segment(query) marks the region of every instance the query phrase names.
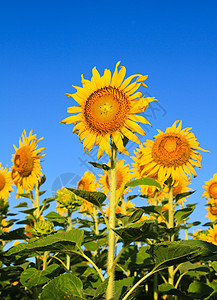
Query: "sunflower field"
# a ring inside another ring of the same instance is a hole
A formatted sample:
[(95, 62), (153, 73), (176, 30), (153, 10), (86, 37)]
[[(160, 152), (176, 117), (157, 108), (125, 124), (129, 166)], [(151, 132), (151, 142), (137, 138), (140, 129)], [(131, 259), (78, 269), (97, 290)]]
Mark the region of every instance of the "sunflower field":
[[(66, 108), (69, 115), (60, 123), (71, 124), (73, 132), (77, 134), (85, 152), (89, 153), (93, 148), (97, 149), (96, 160), (89, 163), (100, 172), (97, 177), (88, 169), (77, 182), (76, 188), (65, 186), (55, 191), (55, 197), (45, 198), (43, 188), (46, 178), (42, 170), (44, 152), (43, 141), (31, 130), (29, 134), (24, 130), (12, 154), (11, 167), (5, 167), (6, 163), (0, 162), (0, 299), (25, 299), (58, 300), (66, 299), (87, 300), (178, 299), (217, 299), (217, 173), (203, 185), (206, 204), (208, 222), (202, 227), (199, 221), (191, 222), (191, 216), (197, 204), (189, 204), (188, 200), (195, 191), (188, 187), (201, 168), (202, 154), (207, 156), (209, 151), (202, 148), (190, 127), (182, 129), (182, 121), (176, 121), (164, 132), (160, 130), (152, 139), (142, 143), (140, 137), (146, 135), (142, 124), (151, 125), (144, 116), (144, 112), (149, 109), (149, 103), (158, 100), (153, 97), (144, 97), (141, 90), (146, 87), (147, 75), (135, 74), (125, 78), (126, 69), (117, 62), (113, 75), (109, 69), (105, 69), (102, 77), (94, 67), (91, 80), (81, 79), (82, 87), (73, 86), (76, 90), (75, 94), (66, 93), (73, 106)], [(18, 203), (15, 207), (24, 217), (18, 219), (9, 198), (14, 192)], [(133, 142), (135, 147), (133, 157), (127, 151), (129, 142)], [(135, 206), (134, 199), (140, 199), (141, 206)], [(127, 165), (125, 158), (132, 162)]]

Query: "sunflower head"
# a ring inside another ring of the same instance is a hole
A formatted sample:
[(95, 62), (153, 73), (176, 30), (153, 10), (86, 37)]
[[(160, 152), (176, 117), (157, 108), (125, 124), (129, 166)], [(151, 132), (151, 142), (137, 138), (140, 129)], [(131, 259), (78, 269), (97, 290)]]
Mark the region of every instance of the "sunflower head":
[(216, 245), (217, 245), (217, 225), (213, 225), (213, 228), (209, 228), (208, 231), (207, 241)]
[(217, 199), (212, 199), (212, 198), (208, 200), (207, 204), (207, 208), (206, 208), (208, 212), (209, 213), (205, 216), (209, 219), (213, 221), (213, 222), (217, 220)]
[[(132, 173), (130, 168), (129, 165), (124, 163), (126, 161), (122, 160), (120, 160), (117, 162), (116, 169), (116, 197), (119, 198), (122, 194), (126, 194), (131, 190), (128, 188), (123, 191), (125, 184), (135, 177), (136, 176)], [(104, 171), (104, 175), (100, 175), (99, 174), (100, 178), (98, 181), (102, 188), (102, 191), (106, 194), (108, 194), (109, 190), (110, 190), (109, 175), (108, 171)], [(110, 167), (110, 162), (108, 164)]]
[(62, 208), (73, 211), (77, 210), (80, 205), (80, 202), (75, 194), (66, 188), (64, 187), (61, 188), (61, 189), (57, 191), (56, 196), (57, 207), (60, 208)]
[[(132, 131), (144, 135), (144, 130), (136, 122), (148, 124), (150, 123), (142, 116), (137, 115), (145, 111), (149, 103), (156, 100), (152, 97), (143, 98), (141, 92), (137, 91), (141, 85), (146, 86), (143, 82), (148, 76), (143, 76), (139, 74), (133, 75), (124, 80), (127, 68), (123, 67), (118, 71), (119, 61), (111, 78), (111, 71), (106, 68), (102, 77), (94, 67), (92, 71), (93, 75), (90, 81), (84, 79), (82, 74), (82, 87), (75, 87), (78, 91), (73, 94), (66, 94), (73, 98), (80, 106), (68, 107), (68, 112), (76, 115), (69, 116), (61, 122), (67, 124), (75, 124), (73, 131), (78, 134), (80, 140), (83, 140), (83, 147), (90, 151), (93, 149), (94, 144), (99, 145), (98, 159), (106, 152), (111, 158), (110, 138), (116, 146), (120, 153), (128, 154), (124, 146), (123, 141), (124, 136), (131, 140), (140, 144), (140, 141)], [(132, 83), (133, 78), (137, 79)]]
[(14, 183), (18, 188), (17, 194), (23, 193), (24, 189), (28, 193), (33, 189), (36, 184), (37, 186), (39, 181), (42, 175), (40, 161), (40, 159), (45, 155), (40, 153), (46, 148), (37, 148), (37, 144), (43, 138), (37, 139), (35, 134), (34, 136), (31, 130), (29, 136), (26, 135), (26, 131), (24, 130), (22, 137), (19, 141), (19, 149), (14, 145), (16, 153), (12, 155), (12, 160), (13, 164), (11, 176)]
[(214, 178), (212, 178), (208, 181), (207, 181), (205, 186), (202, 187), (206, 190), (205, 191), (203, 194), (203, 197), (208, 198), (217, 199), (217, 173), (215, 173), (213, 177)]
[(1, 162), (0, 165), (0, 199), (6, 199), (10, 196), (10, 192), (14, 190), (12, 188), (11, 171), (7, 169), (9, 168), (5, 168), (5, 169), (1, 166)]
[(153, 141), (149, 140), (142, 145), (139, 150), (141, 155), (141, 164), (145, 165), (143, 172), (150, 170), (147, 175), (148, 177), (156, 173), (158, 174), (159, 181), (165, 182), (170, 176), (174, 179), (177, 175), (178, 176), (182, 175), (186, 180), (191, 179), (191, 174), (197, 176), (196, 172), (194, 167), (201, 167), (201, 155), (197, 150), (207, 151), (200, 148), (198, 143), (193, 133), (188, 130), (192, 129), (190, 128), (181, 129), (182, 122), (180, 121), (177, 127), (176, 126), (178, 122), (177, 120), (171, 127), (167, 128), (165, 133), (159, 130), (158, 129), (159, 134), (155, 136)]

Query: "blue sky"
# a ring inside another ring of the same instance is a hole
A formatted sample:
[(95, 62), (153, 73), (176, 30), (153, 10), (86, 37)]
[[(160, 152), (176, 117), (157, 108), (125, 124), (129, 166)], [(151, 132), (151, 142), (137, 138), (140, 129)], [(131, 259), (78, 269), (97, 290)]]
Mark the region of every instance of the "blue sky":
[[(46, 181), (47, 197), (51, 196), (60, 178), (66, 183), (81, 177), (87, 169), (86, 162), (96, 160), (96, 152), (89, 157), (85, 154), (77, 136), (72, 134), (72, 126), (59, 124), (67, 115), (66, 108), (74, 103), (63, 94), (67, 92), (74, 93), (71, 84), (81, 86), (80, 79), (82, 73), (86, 79), (91, 79), (91, 70), (95, 65), (102, 75), (104, 68), (113, 70), (117, 61), (127, 67), (127, 76), (136, 73), (149, 75), (146, 92), (160, 101), (154, 110), (147, 111), (152, 127), (147, 130), (147, 138), (151, 139), (158, 129), (164, 130), (178, 120), (183, 120), (183, 127), (191, 127), (202, 147), (211, 151), (211, 153), (202, 153), (202, 166), (197, 178), (192, 180), (192, 188), (198, 190), (188, 201), (199, 203), (192, 219), (206, 222), (205, 200), (201, 196), (203, 192), (202, 185), (217, 172), (216, 150), (217, 146), (216, 132), (217, 124), (216, 78), (217, 56), (217, 27), (216, 23), (217, 5), (216, 1), (142, 1), (111, 1), (107, 4), (100, 1), (16, 1), (2, 1), (0, 5), (0, 77), (1, 125), (0, 138), (1, 142), (0, 157), (3, 166), (11, 166), (11, 157), (14, 152), (13, 144), (18, 145), (18, 140), (24, 128), (28, 133), (32, 128), (37, 137), (45, 136), (39, 144), (46, 148), (42, 171), (48, 176)], [(18, 203), (13, 194), (10, 200), (12, 206)], [(129, 163), (133, 162), (129, 157), (122, 156)], [(107, 162), (106, 156), (100, 161)], [(133, 153), (135, 145), (129, 150)], [(138, 205), (144, 205), (139, 201)]]

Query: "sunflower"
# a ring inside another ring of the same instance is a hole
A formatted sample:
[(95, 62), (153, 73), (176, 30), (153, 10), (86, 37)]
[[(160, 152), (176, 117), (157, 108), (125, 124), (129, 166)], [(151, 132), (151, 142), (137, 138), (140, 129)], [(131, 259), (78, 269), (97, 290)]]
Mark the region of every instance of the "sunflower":
[(216, 221), (217, 219), (217, 199), (209, 199), (207, 203), (208, 207), (206, 208), (208, 212), (208, 214), (206, 216), (207, 218), (213, 220), (211, 221)]
[[(111, 70), (105, 69), (103, 76), (100, 76), (95, 66), (92, 71), (93, 75), (90, 81), (84, 79), (82, 74), (82, 81), (83, 87), (72, 86), (77, 89), (77, 93), (71, 94), (67, 93), (68, 97), (72, 97), (80, 106), (67, 107), (68, 113), (76, 114), (66, 118), (60, 122), (67, 124), (76, 124), (72, 132), (78, 134), (80, 140), (83, 140), (83, 148), (91, 151), (95, 143), (99, 148), (97, 158), (99, 159), (105, 151), (111, 159), (110, 140), (111, 136), (113, 141), (120, 153), (128, 154), (123, 143), (123, 138), (126, 137), (130, 140), (141, 144), (140, 140), (132, 131), (140, 134), (145, 135), (144, 130), (135, 122), (150, 124), (144, 117), (137, 114), (144, 112), (150, 102), (157, 100), (153, 97), (149, 97), (143, 98), (141, 92), (137, 91), (140, 86), (147, 86), (142, 82), (147, 79), (147, 75), (143, 76), (139, 74), (133, 75), (124, 80), (127, 68), (123, 67), (118, 71), (119, 61), (116, 65), (113, 76), (111, 78)], [(137, 77), (136, 81), (131, 83), (132, 79)]]
[(56, 212), (63, 216), (64, 216), (68, 214), (68, 209), (63, 207), (60, 207), (56, 201), (56, 209), (54, 210), (58, 211)]
[[(194, 168), (196, 166), (200, 168), (201, 166), (201, 155), (198, 150), (209, 152), (199, 147), (199, 144), (193, 133), (189, 131), (192, 128), (186, 128), (181, 130), (182, 122), (177, 121), (171, 127), (167, 128), (165, 133), (159, 130), (158, 129), (159, 134), (154, 137), (154, 141), (149, 140), (145, 142), (143, 146), (140, 146), (139, 150), (142, 156), (141, 164), (145, 165), (143, 172), (150, 170), (147, 175), (149, 177), (157, 172), (160, 183), (163, 182), (171, 176), (174, 178), (181, 175), (188, 180), (187, 174), (191, 180), (191, 172), (195, 177), (197, 176), (196, 172)], [(176, 128), (177, 122), (179, 122), (178, 126)]]
[[(118, 205), (115, 210), (115, 213), (118, 214), (129, 215), (133, 213), (129, 211), (131, 210), (130, 209), (134, 207), (136, 205), (131, 202), (132, 201), (128, 201), (126, 202), (122, 201), (122, 205), (120, 206)], [(104, 210), (105, 215), (108, 217), (109, 215), (109, 206), (107, 205)]]
[(1, 222), (2, 230), (3, 232), (8, 233), (10, 229), (12, 226), (8, 227), (8, 222), (4, 219), (3, 218)]
[[(138, 150), (134, 152), (136, 156), (134, 157), (130, 157), (136, 162), (132, 163), (133, 168), (132, 171), (134, 171), (135, 178), (141, 178), (146, 177), (151, 178), (157, 181), (162, 185), (160, 186), (163, 186), (163, 182), (159, 182), (158, 173), (153, 174), (149, 176), (146, 175), (149, 174), (151, 170), (146, 168), (146, 165), (143, 164), (143, 154), (137, 149)], [(160, 203), (165, 196), (166, 194), (164, 190), (159, 190), (157, 187), (153, 186), (143, 185), (139, 187), (139, 189), (143, 196), (144, 195), (148, 195), (147, 202), (148, 203), (152, 205), (157, 204), (154, 202), (156, 202), (154, 198), (155, 197), (155, 193), (157, 190), (157, 202)]]
[(208, 232), (207, 241), (216, 245), (217, 245), (217, 225), (213, 225), (213, 228), (208, 229)]
[(0, 199), (5, 199), (5, 200), (10, 196), (10, 192), (13, 191), (12, 186), (11, 188), (12, 183), (11, 178), (11, 171), (9, 171), (6, 167), (5, 169), (1, 166), (1, 162), (0, 165)]
[[(91, 192), (97, 191), (98, 184), (97, 184), (95, 176), (89, 171), (86, 171), (83, 176), (80, 180), (77, 185), (77, 189), (89, 191), (93, 191)], [(90, 214), (94, 213), (93, 212), (93, 204), (90, 202), (89, 202), (86, 200), (79, 197), (83, 204), (81, 206), (79, 212), (84, 212), (83, 217), (85, 214), (85, 212), (88, 212)]]
[(204, 192), (202, 196), (206, 198), (207, 198), (211, 197), (209, 198), (217, 199), (217, 173), (215, 173), (213, 177), (214, 178), (212, 178), (208, 181), (206, 182), (206, 186), (203, 186), (203, 187), (206, 191)]
[[(128, 163), (127, 165), (124, 164), (124, 160), (120, 160), (117, 162), (116, 169), (116, 179), (117, 177), (116, 186), (116, 197), (119, 198), (125, 186), (125, 184), (133, 178), (135, 177), (134, 175), (129, 168), (129, 167)], [(99, 174), (100, 178), (98, 181), (99, 183), (102, 187), (102, 191), (106, 194), (109, 192), (110, 188), (109, 179), (109, 175), (107, 171), (104, 171), (104, 175), (100, 175)], [(128, 188), (124, 190), (123, 194), (126, 194), (131, 190)], [(110, 165), (110, 162), (107, 164)]]
[(37, 143), (44, 138), (36, 139), (36, 135), (33, 135), (31, 130), (29, 136), (26, 135), (26, 131), (24, 130), (22, 137), (19, 141), (19, 149), (14, 145), (16, 153), (12, 155), (12, 160), (13, 164), (12, 171), (12, 177), (13, 181), (18, 188), (17, 191), (18, 194), (23, 193), (24, 189), (28, 193), (33, 189), (35, 185), (37, 185), (39, 180), (42, 175), (40, 161), (40, 159), (45, 155), (40, 152), (46, 148), (41, 148), (37, 149)]

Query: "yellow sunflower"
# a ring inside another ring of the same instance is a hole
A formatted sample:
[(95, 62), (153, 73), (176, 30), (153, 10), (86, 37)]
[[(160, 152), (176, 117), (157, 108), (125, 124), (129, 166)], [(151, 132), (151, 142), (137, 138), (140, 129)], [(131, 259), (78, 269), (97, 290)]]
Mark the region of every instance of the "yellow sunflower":
[(40, 161), (40, 159), (45, 155), (40, 152), (46, 148), (41, 148), (37, 149), (37, 143), (44, 138), (36, 139), (36, 135), (33, 135), (33, 131), (30, 131), (29, 137), (26, 135), (26, 131), (24, 130), (22, 137), (19, 141), (19, 149), (14, 145), (16, 153), (12, 155), (12, 160), (13, 164), (11, 177), (13, 181), (17, 187), (17, 194), (23, 193), (24, 189), (28, 193), (33, 189), (35, 185), (37, 185), (39, 180), (42, 175)]
[(64, 216), (68, 214), (68, 209), (63, 207), (60, 207), (56, 201), (56, 209), (54, 210), (58, 211), (56, 212), (63, 216)]
[(208, 232), (207, 241), (216, 245), (217, 245), (217, 225), (213, 225), (213, 228), (208, 229)]
[[(121, 196), (121, 192), (123, 191), (125, 184), (133, 178), (135, 177), (134, 175), (129, 168), (129, 167), (128, 163), (127, 165), (124, 164), (124, 160), (120, 160), (117, 162), (116, 169), (116, 176), (117, 180), (116, 185), (116, 195), (117, 199)], [(100, 175), (99, 174), (100, 178), (98, 181), (99, 183), (102, 187), (102, 191), (106, 194), (109, 192), (110, 188), (109, 180), (109, 176), (108, 171), (104, 171), (104, 175)], [(131, 190), (128, 188), (124, 190), (123, 194), (126, 194)], [(110, 165), (110, 162), (107, 164)]]
[[(118, 214), (128, 215), (132, 214), (132, 213), (128, 211), (136, 205), (134, 204), (130, 201), (125, 202), (123, 201), (121, 206), (118, 205), (115, 210), (115, 213)], [(106, 216), (108, 217), (109, 215), (109, 206), (107, 205), (104, 210)]]
[(8, 227), (8, 222), (4, 219), (3, 218), (1, 222), (2, 230), (3, 232), (8, 233), (10, 229), (12, 226)]
[[(192, 190), (192, 189), (187, 186), (190, 184), (190, 181), (186, 179), (187, 178), (180, 175), (174, 177), (173, 194), (174, 197), (179, 194), (182, 193), (188, 192)], [(186, 201), (186, 198), (182, 198), (176, 203), (182, 205), (184, 205), (184, 201)]]
[(217, 219), (217, 199), (209, 199), (207, 203), (208, 205), (208, 207), (206, 208), (208, 212), (208, 214), (206, 216), (207, 218), (213, 220), (211, 221), (216, 221)]
[[(139, 178), (146, 177), (151, 178), (157, 181), (161, 184), (162, 188), (164, 182), (159, 182), (158, 174), (157, 172), (148, 176), (146, 175), (149, 174), (151, 170), (146, 168), (146, 165), (144, 165), (143, 160), (143, 154), (138, 148), (136, 152), (135, 150), (134, 152), (136, 156), (134, 157), (130, 157), (136, 162), (132, 163), (133, 168), (132, 170), (133, 172), (134, 170), (135, 178)], [(156, 189), (157, 191), (157, 202), (160, 203), (165, 196), (166, 194), (164, 190), (160, 190), (153, 186), (143, 185), (139, 187), (139, 188), (143, 196), (144, 195), (148, 195), (147, 202), (148, 203), (152, 205), (156, 204), (155, 201), (154, 196)]]
[[(116, 65), (113, 76), (111, 78), (111, 70), (105, 69), (103, 76), (100, 76), (95, 66), (92, 71), (93, 75), (90, 81), (84, 79), (82, 74), (82, 81), (83, 87), (72, 86), (78, 90), (73, 94), (65, 94), (74, 99), (80, 106), (67, 107), (68, 113), (77, 114), (65, 118), (61, 123), (70, 124), (76, 124), (72, 132), (78, 134), (80, 140), (83, 140), (83, 148), (91, 151), (95, 143), (99, 148), (97, 158), (99, 159), (105, 151), (111, 159), (110, 139), (111, 137), (120, 153), (128, 154), (123, 144), (123, 136), (139, 144), (141, 143), (137, 136), (132, 131), (140, 134), (145, 135), (144, 130), (135, 122), (150, 124), (144, 117), (137, 114), (144, 112), (150, 102), (157, 100), (153, 97), (149, 97), (143, 98), (141, 92), (137, 91), (140, 86), (147, 86), (142, 82), (147, 79), (147, 75), (143, 76), (139, 74), (132, 75), (124, 80), (126, 72), (126, 68), (122, 66), (118, 72), (119, 61)], [(132, 79), (137, 77), (136, 81), (131, 83)]]
[(140, 146), (139, 150), (142, 155), (141, 164), (145, 165), (143, 172), (150, 170), (147, 175), (149, 177), (153, 174), (158, 173), (159, 182), (163, 182), (171, 176), (174, 178), (177, 176), (181, 175), (188, 180), (187, 174), (191, 179), (191, 172), (195, 177), (197, 176), (196, 172), (194, 168), (196, 166), (200, 168), (201, 166), (201, 155), (198, 150), (209, 152), (199, 147), (199, 144), (193, 133), (189, 131), (192, 128), (186, 128), (181, 130), (182, 123), (181, 120), (177, 127), (176, 126), (179, 121), (176, 121), (171, 127), (167, 128), (165, 133), (159, 130), (158, 129), (159, 134), (154, 137), (154, 141), (149, 140), (144, 143), (144, 146)]
[[(98, 187), (95, 176), (89, 171), (86, 171), (83, 176), (80, 180), (77, 185), (77, 189), (89, 191), (93, 191), (91, 192), (97, 191), (97, 187)], [(81, 199), (83, 203), (80, 208), (79, 212), (84, 212), (83, 216), (84, 216), (86, 211), (90, 213), (88, 214), (92, 214), (93, 212), (93, 204), (79, 197), (79, 199)]]
[(203, 186), (203, 187), (206, 191), (204, 192), (202, 196), (206, 198), (207, 198), (211, 197), (209, 198), (217, 199), (217, 173), (215, 173), (213, 177), (214, 178), (212, 178), (208, 181), (206, 182), (206, 186)]
[(11, 171), (9, 171), (6, 167), (5, 169), (1, 166), (1, 162), (0, 165), (0, 199), (5, 199), (5, 200), (10, 196), (10, 192), (13, 191), (12, 187), (11, 175)]

